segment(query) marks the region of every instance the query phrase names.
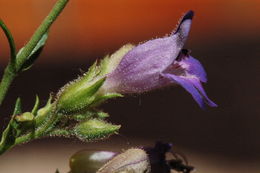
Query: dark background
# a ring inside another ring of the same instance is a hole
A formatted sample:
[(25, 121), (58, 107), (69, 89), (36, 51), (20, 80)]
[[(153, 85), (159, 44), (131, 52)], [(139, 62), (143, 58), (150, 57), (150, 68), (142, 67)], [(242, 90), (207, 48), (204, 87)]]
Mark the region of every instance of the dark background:
[[(135, 44), (153, 38), (163, 36), (173, 30), (179, 18), (186, 10), (193, 9), (196, 14), (188, 41), (185, 47), (192, 50), (192, 55), (201, 61), (208, 74), (209, 82), (204, 86), (209, 97), (220, 106), (216, 108), (210, 108), (205, 111), (201, 110), (189, 94), (180, 87), (174, 87), (156, 91), (142, 95), (113, 100), (101, 107), (112, 116), (108, 119), (113, 123), (122, 125), (120, 132), (122, 138), (133, 137), (152, 140), (162, 140), (171, 141), (177, 145), (202, 153), (210, 153), (237, 160), (260, 163), (260, 111), (259, 106), (260, 100), (259, 87), (260, 63), (259, 59), (260, 55), (260, 25), (259, 18), (260, 2), (255, 0), (245, 1), (193, 1), (189, 2), (167, 1), (115, 1), (79, 1), (72, 1), (53, 27), (50, 34), (50, 38), (46, 47), (38, 62), (28, 71), (21, 74), (13, 84), (3, 105), (0, 109), (1, 114), (0, 119), (2, 130), (7, 123), (15, 101), (18, 96), (22, 98), (25, 110), (31, 110), (36, 94), (38, 94), (43, 102), (46, 101), (50, 92), (56, 93), (65, 83), (75, 78), (88, 68), (94, 60), (114, 51), (122, 45), (130, 42)], [(21, 4), (17, 1), (11, 9), (10, 1), (0, 1), (0, 9), (6, 9), (0, 13), (14, 33), (18, 45), (23, 45), (42, 19), (48, 12), (54, 1), (46, 2), (23, 0)], [(2, 56), (0, 64), (2, 72), (7, 61), (8, 51), (3, 33), (0, 38)], [(19, 7), (18, 13), (25, 16), (13, 15), (13, 10)], [(38, 13), (36, 9), (41, 5), (46, 5)], [(51, 143), (50, 139), (42, 139), (47, 141)], [(32, 17), (32, 22), (28, 21)]]

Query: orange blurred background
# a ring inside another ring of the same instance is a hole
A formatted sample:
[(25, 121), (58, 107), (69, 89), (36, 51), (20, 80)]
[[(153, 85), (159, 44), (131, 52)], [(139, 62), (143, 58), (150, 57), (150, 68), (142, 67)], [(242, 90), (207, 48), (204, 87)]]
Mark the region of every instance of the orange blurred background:
[[(260, 22), (259, 18), (260, 0), (192, 0), (188, 1), (166, 0), (71, 0), (63, 13), (51, 29), (50, 35), (45, 52), (46, 57), (41, 58), (40, 62), (47, 62), (49, 63), (57, 61), (71, 61), (73, 55), (73, 61), (86, 61), (86, 57), (94, 59), (112, 52), (124, 44), (130, 42), (136, 44), (143, 41), (168, 34), (175, 28), (178, 20), (186, 11), (191, 9), (195, 11), (195, 18), (189, 40), (197, 44), (203, 44), (212, 43), (212, 40), (216, 40), (238, 39), (235, 37), (245, 38), (259, 36)], [(33, 32), (48, 13), (56, 0), (0, 0), (0, 16), (5, 22), (12, 32), (16, 42), (19, 48), (28, 41)], [(8, 49), (6, 40), (2, 34), (0, 34), (0, 48), (1, 63), (6, 62), (8, 55)], [(63, 53), (70, 56), (59, 56)], [(54, 58), (50, 57), (57, 56)]]
[[(76, 78), (80, 73), (80, 67), (84, 72), (94, 60), (114, 51), (126, 43), (138, 43), (149, 39), (163, 36), (172, 32), (181, 16), (187, 11), (191, 9), (195, 11), (195, 16), (188, 41), (184, 48), (192, 49), (192, 55), (200, 60), (208, 74), (209, 81), (205, 86), (208, 96), (220, 106), (215, 109), (211, 108), (206, 111), (201, 110), (187, 92), (183, 88), (178, 87), (157, 91), (134, 97), (114, 100), (103, 105), (104, 111), (110, 114), (109, 121), (122, 125), (119, 137), (123, 144), (130, 137), (154, 141), (159, 139), (172, 142), (177, 145), (207, 156), (203, 157), (206, 161), (196, 167), (209, 167), (206, 172), (227, 172), (246, 173), (251, 168), (260, 172), (260, 137), (260, 111), (259, 107), (260, 99), (259, 89), (260, 85), (260, 60), (260, 0), (191, 0), (187, 1), (175, 0), (71, 0), (62, 14), (52, 26), (47, 44), (41, 56), (33, 67), (19, 76), (11, 87), (6, 100), (0, 108), (0, 127), (5, 127), (8, 122), (10, 113), (17, 97), (21, 97), (25, 111), (29, 111), (34, 103), (35, 94), (39, 95), (43, 105), (47, 99), (50, 92), (56, 93), (64, 84)], [(22, 47), (29, 39), (42, 20), (49, 12), (56, 0), (0, 0), (0, 16), (13, 33), (18, 48)], [(58, 140), (59, 147), (54, 147), (55, 139), (42, 139), (28, 145), (29, 147), (34, 146), (36, 152), (48, 150), (53, 155), (52, 151), (61, 150), (71, 145), (75, 146), (73, 151), (77, 151), (77, 142), (63, 139)], [(0, 31), (0, 73), (3, 73), (4, 66), (7, 62), (9, 54), (8, 44), (4, 34)], [(17, 150), (12, 150), (6, 158), (11, 158), (12, 154), (25, 157), (18, 152), (27, 153), (18, 147)], [(1, 168), (10, 160), (3, 158), (0, 166)], [(214, 156), (222, 156), (218, 158), (212, 162)], [(211, 164), (207, 164), (207, 160), (212, 160)], [(48, 159), (53, 160), (46, 154)], [(40, 161), (39, 165), (44, 166)], [(10, 164), (9, 169), (14, 165)], [(202, 173), (201, 169), (197, 170)]]

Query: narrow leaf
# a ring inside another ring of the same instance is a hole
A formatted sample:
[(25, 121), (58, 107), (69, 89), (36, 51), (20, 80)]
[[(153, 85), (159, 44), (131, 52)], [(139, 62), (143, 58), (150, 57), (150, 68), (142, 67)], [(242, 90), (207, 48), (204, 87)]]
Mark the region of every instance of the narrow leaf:
[(35, 117), (39, 108), (40, 103), (38, 95), (36, 95), (36, 100), (33, 108), (31, 112)]
[(8, 125), (6, 129), (3, 131), (1, 140), (0, 145), (0, 154), (1, 154), (13, 146), (14, 146), (15, 142), (16, 130), (12, 128), (11, 124), (13, 120), (11, 120)]
[[(23, 63), (20, 69), (22, 71), (28, 70), (33, 64), (39, 56), (41, 53), (44, 47), (48, 37), (48, 33), (45, 33), (37, 44), (36, 46), (27, 58), (24, 64)], [(17, 56), (18, 58), (19, 56), (23, 50), (23, 48), (21, 48), (18, 53)]]

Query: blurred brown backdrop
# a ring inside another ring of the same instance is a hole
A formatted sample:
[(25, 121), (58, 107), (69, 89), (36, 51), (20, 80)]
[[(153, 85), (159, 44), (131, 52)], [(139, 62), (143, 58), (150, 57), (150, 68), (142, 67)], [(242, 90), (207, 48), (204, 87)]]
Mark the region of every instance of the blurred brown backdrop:
[[(96, 59), (114, 51), (124, 44), (129, 43), (138, 43), (152, 38), (164, 36), (172, 31), (183, 13), (191, 9), (195, 11), (195, 16), (189, 39), (185, 47), (192, 50), (192, 55), (200, 60), (205, 67), (210, 81), (205, 87), (209, 96), (220, 106), (216, 109), (200, 110), (193, 99), (181, 87), (176, 87), (126, 99), (114, 100), (103, 106), (104, 110), (110, 113), (112, 122), (124, 125), (119, 133), (126, 137), (132, 136), (152, 140), (160, 139), (171, 141), (180, 146), (203, 153), (212, 153), (228, 158), (260, 163), (260, 111), (259, 107), (260, 99), (259, 87), (260, 63), (259, 59), (260, 55), (260, 19), (260, 0), (195, 0), (187, 1), (165, 0), (71, 0), (63, 13), (51, 29), (47, 45), (39, 60), (31, 70), (22, 74), (13, 85), (1, 110), (1, 126), (8, 122), (8, 117), (17, 96), (21, 96), (24, 102), (24, 108), (30, 110), (36, 93), (45, 101), (50, 91), (55, 92), (68, 81), (73, 79), (80, 74), (80, 69), (86, 71), (88, 66)], [(55, 1), (51, 0), (0, 0), (0, 16), (10, 28), (19, 47), (25, 44), (44, 17), (50, 10)], [(7, 61), (9, 52), (6, 40), (1, 32), (0, 37), (0, 57), (1, 73)]]

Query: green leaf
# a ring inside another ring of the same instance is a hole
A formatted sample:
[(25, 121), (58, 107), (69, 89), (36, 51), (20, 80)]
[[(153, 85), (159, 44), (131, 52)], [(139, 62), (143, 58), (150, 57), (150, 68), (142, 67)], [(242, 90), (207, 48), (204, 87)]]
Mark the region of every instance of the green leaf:
[(80, 125), (75, 126), (74, 131), (75, 136), (80, 139), (84, 141), (91, 141), (104, 138), (108, 136), (117, 132), (121, 126), (119, 125), (114, 125), (106, 122), (106, 121), (98, 119), (91, 119), (89, 120), (88, 120), (79, 124)]
[(103, 84), (105, 80), (105, 78), (100, 78), (94, 82), (94, 81), (90, 83), (82, 83), (82, 81), (78, 80), (70, 84), (63, 89), (62, 89), (58, 95), (57, 104), (56, 103), (57, 111), (57, 112), (65, 114), (70, 114), (82, 111), (84, 109), (88, 108), (95, 99), (96, 97), (95, 93), (96, 94), (99, 89)]
[[(41, 53), (44, 47), (48, 37), (48, 32), (44, 34), (33, 50), (27, 58), (24, 64), (22, 64), (21, 68), (18, 70), (24, 71), (28, 70), (33, 64), (39, 56)], [(19, 56), (23, 50), (23, 48), (21, 48), (17, 54), (17, 57), (19, 57)], [(18, 65), (19, 67), (19, 64)]]
[(13, 67), (14, 67), (16, 55), (16, 48), (13, 37), (10, 31), (1, 19), (0, 22), (0, 26), (4, 32), (7, 38), (9, 43), (10, 51), (11, 63)]

